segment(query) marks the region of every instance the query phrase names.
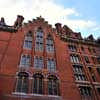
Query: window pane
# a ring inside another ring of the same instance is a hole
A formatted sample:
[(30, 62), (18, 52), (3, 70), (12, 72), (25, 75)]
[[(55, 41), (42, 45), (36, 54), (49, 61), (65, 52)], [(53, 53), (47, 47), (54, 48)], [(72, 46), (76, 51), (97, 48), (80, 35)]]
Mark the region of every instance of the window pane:
[(80, 63), (80, 59), (78, 55), (70, 55), (70, 59), (72, 63)]
[(27, 33), (27, 35), (25, 37), (24, 44), (24, 48), (31, 49), (32, 49), (32, 34), (31, 33)]
[(33, 81), (33, 93), (39, 94), (43, 94), (43, 76), (40, 74), (36, 74), (32, 77), (34, 78)]
[(54, 77), (49, 77), (48, 80), (48, 94), (51, 95), (59, 95), (59, 85), (58, 80)]
[(28, 55), (23, 55), (21, 58), (20, 65), (23, 66), (29, 67), (31, 63), (31, 57)]
[(46, 43), (46, 48), (47, 52), (54, 52), (54, 47), (53, 40), (50, 35), (48, 38), (47, 36)]
[(56, 69), (56, 64), (54, 60), (55, 59), (47, 59), (47, 67), (49, 71), (55, 71)]
[(38, 69), (42, 69), (44, 65), (43, 62), (43, 58), (41, 57), (34, 57), (34, 67)]
[(18, 92), (27, 93), (28, 91), (28, 78), (26, 73), (26, 77), (24, 72), (24, 75), (23, 73), (19, 73), (18, 80), (17, 78), (17, 82), (16, 86), (17, 84), (16, 88), (16, 92)]
[(40, 31), (37, 31), (36, 36), (35, 47), (35, 51), (43, 51), (43, 33), (40, 29)]
[(83, 66), (77, 65), (73, 65), (74, 75), (76, 80), (79, 81), (86, 81), (86, 77), (83, 70)]
[(75, 45), (70, 45), (68, 46), (70, 51), (77, 51), (77, 49)]

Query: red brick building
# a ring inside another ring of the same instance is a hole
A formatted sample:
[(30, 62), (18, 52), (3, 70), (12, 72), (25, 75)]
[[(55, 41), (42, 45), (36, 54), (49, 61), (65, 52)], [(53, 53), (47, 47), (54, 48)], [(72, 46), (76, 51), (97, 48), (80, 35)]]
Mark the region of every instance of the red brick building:
[(22, 23), (24, 19), (22, 16), (18, 15), (17, 19), (12, 27), (5, 24), (4, 18), (1, 18), (0, 25), (0, 100), (100, 100), (100, 40), (94, 40), (93, 36), (91, 35), (88, 37), (84, 39), (81, 37), (81, 33), (73, 32), (69, 27), (65, 25), (63, 26), (59, 23), (55, 24), (56, 28), (52, 28), (52, 26), (40, 16), (27, 23), (22, 24)]

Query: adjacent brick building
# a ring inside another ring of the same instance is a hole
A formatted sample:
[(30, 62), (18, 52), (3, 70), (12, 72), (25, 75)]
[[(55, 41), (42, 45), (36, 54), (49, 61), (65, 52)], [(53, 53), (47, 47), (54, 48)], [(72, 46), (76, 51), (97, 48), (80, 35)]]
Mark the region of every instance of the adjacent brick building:
[(56, 23), (54, 28), (46, 21), (41, 16), (26, 23), (22, 24), (24, 19), (23, 16), (18, 15), (16, 20), (13, 26), (8, 26), (5, 22), (4, 18), (1, 18), (0, 25), (0, 100), (100, 100), (100, 40), (95, 40), (92, 35), (84, 39), (82, 38), (81, 33), (75, 32), (72, 31), (68, 26), (64, 25), (63, 28), (60, 23)]

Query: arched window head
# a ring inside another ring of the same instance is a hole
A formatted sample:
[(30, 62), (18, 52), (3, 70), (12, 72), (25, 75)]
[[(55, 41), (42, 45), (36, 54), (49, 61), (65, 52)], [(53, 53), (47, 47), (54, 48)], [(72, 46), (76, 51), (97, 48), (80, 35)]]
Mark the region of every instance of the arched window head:
[(19, 71), (18, 76), (16, 84), (16, 92), (27, 93), (28, 93), (28, 79), (29, 75), (25, 72), (20, 72)]
[(59, 87), (59, 81), (56, 76), (52, 75), (51, 74), (48, 78), (48, 94), (51, 95), (59, 95), (60, 94)]
[(41, 28), (38, 28), (37, 33), (36, 31), (36, 36), (35, 47), (35, 51), (43, 51), (43, 32)]
[(32, 49), (32, 32), (30, 31), (25, 35), (24, 44), (24, 48), (27, 49)]
[(46, 43), (46, 51), (52, 53), (54, 52), (54, 44), (52, 36), (50, 34), (47, 36)]
[(33, 75), (33, 93), (38, 94), (43, 94), (43, 75), (39, 73), (37, 73)]

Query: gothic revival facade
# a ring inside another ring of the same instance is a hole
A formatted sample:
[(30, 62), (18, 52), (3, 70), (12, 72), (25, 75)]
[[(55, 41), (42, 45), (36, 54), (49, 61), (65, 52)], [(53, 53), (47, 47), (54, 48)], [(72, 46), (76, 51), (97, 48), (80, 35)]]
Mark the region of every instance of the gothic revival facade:
[(0, 100), (100, 100), (100, 40), (95, 40), (92, 35), (84, 39), (82, 37), (80, 32), (73, 32), (68, 26), (64, 25), (63, 28), (60, 23), (56, 23), (54, 28), (46, 21), (41, 16), (34, 19), (33, 20), (23, 24), (24, 17), (19, 15), (18, 15), (16, 20), (13, 26), (6, 25), (4, 18), (1, 18), (0, 25)]

